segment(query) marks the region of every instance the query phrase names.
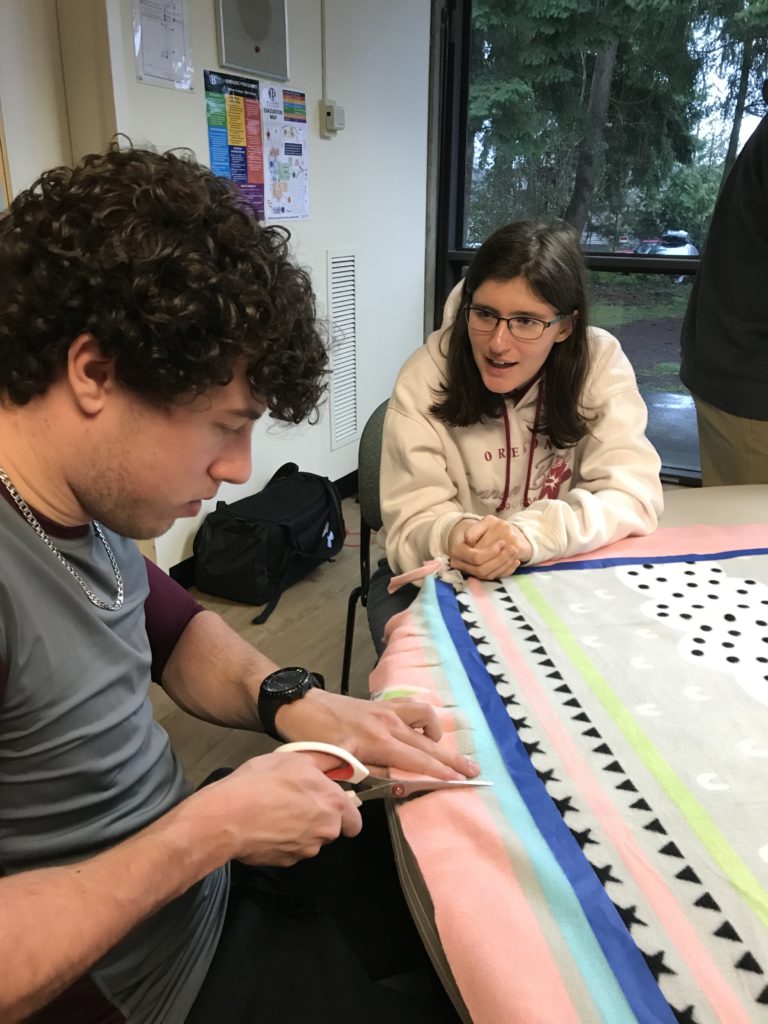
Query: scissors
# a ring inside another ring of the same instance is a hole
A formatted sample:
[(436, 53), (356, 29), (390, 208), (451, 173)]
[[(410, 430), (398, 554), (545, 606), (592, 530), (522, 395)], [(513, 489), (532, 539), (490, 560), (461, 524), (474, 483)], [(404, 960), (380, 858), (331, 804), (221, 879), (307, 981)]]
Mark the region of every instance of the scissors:
[(317, 752), (332, 755), (345, 763), (338, 767), (330, 769), (324, 773), (328, 778), (348, 786), (347, 795), (358, 805), (363, 802), (376, 799), (391, 798), (402, 800), (428, 792), (465, 787), (481, 787), (492, 786), (493, 782), (487, 780), (467, 779), (451, 780), (386, 778), (372, 775), (367, 767), (348, 751), (332, 744), (312, 741), (300, 741), (283, 744), (278, 750), (282, 752)]

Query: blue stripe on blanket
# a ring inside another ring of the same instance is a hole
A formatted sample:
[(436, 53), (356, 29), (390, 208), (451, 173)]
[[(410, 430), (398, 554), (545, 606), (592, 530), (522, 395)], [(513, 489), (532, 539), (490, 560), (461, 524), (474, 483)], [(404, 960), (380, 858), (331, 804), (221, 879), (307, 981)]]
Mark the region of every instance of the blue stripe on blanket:
[(626, 557), (588, 559), (576, 562), (559, 562), (547, 565), (522, 566), (516, 570), (516, 575), (544, 572), (590, 569), (649, 563), (656, 564), (723, 560), (747, 556), (768, 554), (768, 548), (744, 549), (702, 554), (698, 553), (658, 556), (649, 555)]
[[(538, 776), (470, 636), (463, 623), (453, 589), (447, 583), (436, 581), (436, 595), (442, 616), (505, 765), (532, 818), (574, 892), (605, 957), (638, 1022), (645, 1024), (674, 1024), (675, 1016), (617, 911)], [(564, 927), (567, 908), (553, 907), (560, 926)]]

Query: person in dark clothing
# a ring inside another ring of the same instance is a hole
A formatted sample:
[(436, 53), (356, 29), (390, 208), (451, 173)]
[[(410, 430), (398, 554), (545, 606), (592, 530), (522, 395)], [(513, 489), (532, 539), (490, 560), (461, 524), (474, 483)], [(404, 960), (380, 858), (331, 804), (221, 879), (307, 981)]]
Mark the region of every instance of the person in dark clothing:
[[(768, 483), (768, 290), (765, 283), (768, 270), (768, 114), (746, 142), (725, 182), (714, 210), (706, 248), (694, 283), (682, 330), (681, 379), (692, 393), (696, 403), (703, 485)], [(768, 103), (768, 82), (763, 87), (763, 95)]]

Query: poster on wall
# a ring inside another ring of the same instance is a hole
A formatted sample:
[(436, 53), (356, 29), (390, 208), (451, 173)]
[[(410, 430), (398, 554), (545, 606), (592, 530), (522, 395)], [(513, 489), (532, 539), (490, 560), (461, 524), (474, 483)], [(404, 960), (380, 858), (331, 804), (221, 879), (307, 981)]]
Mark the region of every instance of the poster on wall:
[(266, 221), (304, 220), (309, 218), (309, 181), (306, 94), (271, 83), (261, 82), (264, 165), (264, 195), (265, 217)]
[(188, 37), (188, 24), (187, 0), (133, 0), (133, 27), (134, 49), (137, 80), (144, 84), (193, 91), (192, 78), (193, 69)]
[(217, 175), (234, 181), (255, 210), (259, 219), (263, 221), (265, 214), (264, 157), (262, 135), (262, 115), (259, 93), (259, 81), (205, 70), (204, 75), (206, 110), (211, 168)]

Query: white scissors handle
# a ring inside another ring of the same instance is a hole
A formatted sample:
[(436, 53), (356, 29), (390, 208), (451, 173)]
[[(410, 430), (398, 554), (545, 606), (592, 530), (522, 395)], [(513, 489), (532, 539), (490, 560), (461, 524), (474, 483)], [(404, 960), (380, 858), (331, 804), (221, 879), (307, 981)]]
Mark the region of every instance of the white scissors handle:
[[(281, 752), (316, 752), (328, 754), (337, 758), (344, 763), (346, 767), (330, 769), (323, 774), (335, 781), (356, 784), (366, 779), (369, 775), (369, 769), (353, 755), (345, 749), (335, 745), (317, 741), (297, 741), (284, 744), (277, 749)], [(361, 802), (355, 791), (351, 789), (345, 792), (357, 807)]]

